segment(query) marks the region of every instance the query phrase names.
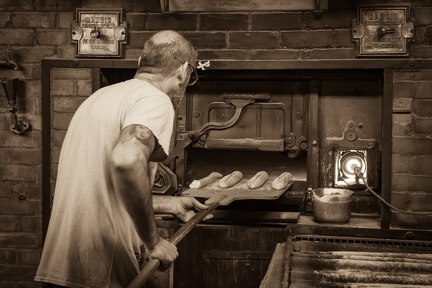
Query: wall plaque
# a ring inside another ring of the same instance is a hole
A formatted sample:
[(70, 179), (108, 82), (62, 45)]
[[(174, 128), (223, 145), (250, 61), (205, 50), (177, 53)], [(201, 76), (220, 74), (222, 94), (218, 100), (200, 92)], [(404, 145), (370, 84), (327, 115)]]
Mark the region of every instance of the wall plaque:
[(357, 56), (409, 56), (408, 42), (412, 41), (414, 34), (414, 24), (409, 18), (409, 6), (358, 6), (358, 19), (352, 19), (352, 31), (353, 41), (357, 43)]
[(72, 23), (72, 39), (76, 44), (76, 57), (94, 57), (121, 58), (123, 55), (123, 46), (126, 42), (126, 24), (121, 22), (123, 19), (122, 10), (91, 10), (77, 9), (76, 14), (76, 23)]

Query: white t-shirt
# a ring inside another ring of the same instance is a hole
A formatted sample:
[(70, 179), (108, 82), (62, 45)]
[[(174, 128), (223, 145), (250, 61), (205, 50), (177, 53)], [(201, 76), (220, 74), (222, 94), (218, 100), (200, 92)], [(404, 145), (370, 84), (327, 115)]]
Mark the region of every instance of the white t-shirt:
[[(136, 258), (141, 242), (125, 209), (116, 198), (110, 176), (108, 160), (122, 129), (132, 124), (142, 124), (152, 131), (167, 156), (169, 152), (170, 141), (173, 129), (174, 111), (170, 98), (165, 94), (148, 83), (137, 79), (133, 79), (100, 89), (91, 96), (79, 107), (71, 121), (62, 148), (59, 163), (52, 213), (40, 263), (35, 280), (69, 287), (126, 287), (139, 273), (138, 263)], [(151, 163), (154, 173), (157, 163)]]

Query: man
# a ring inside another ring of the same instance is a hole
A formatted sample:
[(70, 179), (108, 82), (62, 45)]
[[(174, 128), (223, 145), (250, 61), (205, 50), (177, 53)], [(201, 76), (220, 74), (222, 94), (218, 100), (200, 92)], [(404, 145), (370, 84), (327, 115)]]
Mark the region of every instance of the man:
[(152, 196), (151, 191), (158, 161), (165, 159), (168, 155), (174, 120), (174, 110), (185, 91), (194, 68), (191, 63), (196, 62), (196, 52), (190, 43), (175, 31), (162, 31), (152, 36), (145, 44), (134, 79), (100, 89), (88, 98), (77, 110), (67, 130), (60, 157), (52, 212), (40, 264), (34, 280), (67, 287), (126, 287), (139, 273), (137, 256), (143, 243), (149, 257), (158, 259), (166, 266), (174, 261), (178, 255), (176, 247), (158, 235), (153, 213), (170, 213), (184, 221), (189, 220), (197, 210), (209, 208), (191, 197)]

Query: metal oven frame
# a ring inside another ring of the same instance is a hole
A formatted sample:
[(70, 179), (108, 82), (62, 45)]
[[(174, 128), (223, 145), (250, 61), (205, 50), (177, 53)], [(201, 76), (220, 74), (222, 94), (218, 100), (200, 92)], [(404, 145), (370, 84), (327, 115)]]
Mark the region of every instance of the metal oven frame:
[[(383, 71), (382, 123), (381, 132), (382, 155), (381, 188), (381, 195), (386, 201), (390, 201), (391, 191), (392, 127), (393, 85), (393, 69), (409, 69), (432, 68), (432, 59), (418, 59), (414, 60), (404, 59), (350, 59), (348, 60), (285, 60), (269, 61), (253, 60), (229, 61), (219, 60), (211, 61), (211, 65), (208, 69), (233, 70), (305, 70), (312, 69), (316, 70), (335, 69), (341, 70), (346, 69), (379, 69)], [(42, 178), (42, 230), (44, 238), (48, 227), (51, 206), (51, 168), (51, 124), (52, 120), (51, 109), (51, 68), (92, 68), (92, 86), (95, 91), (100, 85), (100, 69), (108, 68), (113, 69), (136, 69), (136, 59), (69, 59), (47, 58), (42, 60)], [(381, 205), (380, 221), (381, 229), (387, 230), (390, 226), (390, 220), (391, 214), (387, 207)]]

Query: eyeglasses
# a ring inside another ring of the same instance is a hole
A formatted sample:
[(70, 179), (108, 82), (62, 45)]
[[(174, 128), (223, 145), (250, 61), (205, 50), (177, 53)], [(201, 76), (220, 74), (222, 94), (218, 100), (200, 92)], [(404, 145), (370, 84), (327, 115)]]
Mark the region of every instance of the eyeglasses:
[(195, 67), (190, 63), (186, 61), (182, 61), (182, 63), (187, 63), (190, 68), (191, 66), (192, 71), (187, 86), (193, 86), (198, 80), (198, 75)]

